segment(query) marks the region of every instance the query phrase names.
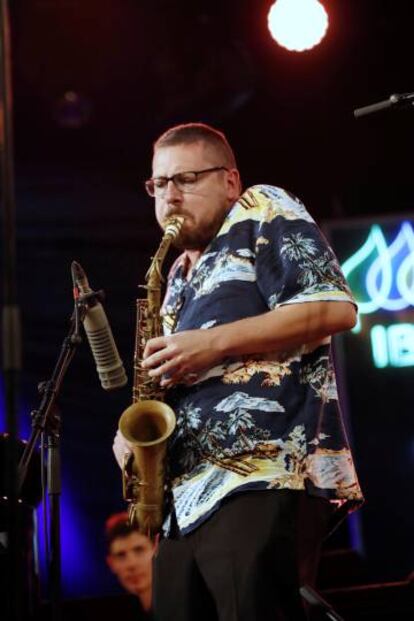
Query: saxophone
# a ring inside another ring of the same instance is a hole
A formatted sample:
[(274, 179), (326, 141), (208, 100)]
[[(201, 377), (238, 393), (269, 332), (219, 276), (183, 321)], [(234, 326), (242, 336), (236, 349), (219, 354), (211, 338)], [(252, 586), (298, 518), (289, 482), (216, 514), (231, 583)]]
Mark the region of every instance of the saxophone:
[(178, 236), (184, 220), (182, 216), (175, 216), (166, 220), (162, 239), (145, 277), (147, 294), (146, 298), (137, 300), (137, 314), (134, 361), (133, 403), (123, 413), (119, 421), (119, 429), (124, 437), (131, 445), (132, 454), (126, 458), (123, 467), (123, 497), (129, 504), (129, 522), (138, 526), (142, 533), (153, 536), (158, 532), (162, 524), (165, 486), (165, 460), (167, 440), (174, 430), (176, 423), (174, 411), (163, 402), (164, 392), (160, 387), (159, 381), (151, 378), (146, 370), (142, 369), (143, 354), (147, 341), (162, 334), (160, 311), (161, 303), (162, 265), (171, 244)]

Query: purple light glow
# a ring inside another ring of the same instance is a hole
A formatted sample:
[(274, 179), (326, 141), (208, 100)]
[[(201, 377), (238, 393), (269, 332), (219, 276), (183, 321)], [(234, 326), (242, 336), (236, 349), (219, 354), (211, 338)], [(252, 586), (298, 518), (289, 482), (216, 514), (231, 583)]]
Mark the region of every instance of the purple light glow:
[[(63, 480), (61, 499), (61, 526), (60, 530), (62, 569), (62, 588), (64, 597), (74, 597), (90, 595), (91, 590), (90, 585), (94, 569), (87, 560), (93, 558), (87, 540), (88, 530), (87, 523), (80, 508), (78, 508), (69, 488)], [(39, 507), (37, 511), (38, 529), (39, 552), (42, 581), (42, 586), (47, 584), (45, 540), (43, 507)], [(48, 524), (49, 538), (52, 525)], [(42, 590), (47, 598), (46, 586)]]

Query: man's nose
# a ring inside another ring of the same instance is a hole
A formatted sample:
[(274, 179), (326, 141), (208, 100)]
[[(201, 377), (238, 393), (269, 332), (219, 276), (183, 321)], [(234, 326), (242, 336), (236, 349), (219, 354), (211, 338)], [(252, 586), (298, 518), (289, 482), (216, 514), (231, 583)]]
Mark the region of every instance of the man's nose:
[(167, 185), (165, 190), (164, 199), (168, 202), (172, 202), (174, 203), (181, 202), (182, 198), (182, 193), (176, 186), (172, 179), (168, 180)]
[(127, 554), (125, 558), (125, 566), (128, 568), (133, 568), (136, 564), (136, 559), (134, 554)]

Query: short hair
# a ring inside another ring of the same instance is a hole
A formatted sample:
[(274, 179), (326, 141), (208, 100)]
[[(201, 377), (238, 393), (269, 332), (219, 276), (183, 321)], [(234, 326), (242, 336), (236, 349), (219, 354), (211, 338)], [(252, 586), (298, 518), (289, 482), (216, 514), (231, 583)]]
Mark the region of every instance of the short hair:
[(105, 537), (107, 550), (109, 553), (112, 542), (116, 539), (126, 537), (132, 533), (139, 532), (139, 527), (130, 524), (127, 512), (120, 512), (110, 515), (105, 523)]
[(202, 142), (213, 149), (221, 155), (223, 159), (222, 163), (231, 168), (237, 168), (236, 159), (233, 151), (224, 133), (204, 123), (188, 123), (175, 126), (169, 129), (160, 136), (155, 142), (153, 146), (154, 153), (159, 148), (184, 144), (192, 144), (198, 142)]

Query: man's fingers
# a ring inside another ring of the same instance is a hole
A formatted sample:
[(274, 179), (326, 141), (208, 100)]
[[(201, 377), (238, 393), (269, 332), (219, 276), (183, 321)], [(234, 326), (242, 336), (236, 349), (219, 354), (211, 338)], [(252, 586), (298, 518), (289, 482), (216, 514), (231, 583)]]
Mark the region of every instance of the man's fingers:
[(173, 355), (173, 351), (169, 348), (165, 347), (165, 348), (159, 350), (152, 353), (145, 358), (142, 362), (142, 368), (147, 369), (151, 369), (160, 365), (166, 360), (169, 360)]
[(169, 360), (164, 359), (163, 363), (155, 368), (148, 371), (149, 377), (158, 377), (162, 375), (167, 374), (172, 375), (172, 373), (176, 374), (179, 372), (179, 368), (177, 365), (177, 361), (173, 359)]
[(122, 469), (125, 457), (131, 454), (131, 445), (124, 437), (119, 430), (118, 430), (115, 436), (113, 444), (113, 450), (114, 454), (119, 466), (120, 466)]
[(144, 359), (146, 359), (153, 354), (153, 353), (166, 348), (167, 345), (165, 337), (157, 337), (152, 339), (151, 339), (146, 343), (143, 354)]

